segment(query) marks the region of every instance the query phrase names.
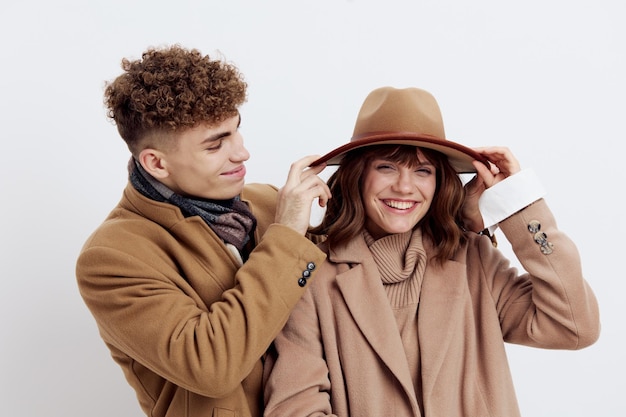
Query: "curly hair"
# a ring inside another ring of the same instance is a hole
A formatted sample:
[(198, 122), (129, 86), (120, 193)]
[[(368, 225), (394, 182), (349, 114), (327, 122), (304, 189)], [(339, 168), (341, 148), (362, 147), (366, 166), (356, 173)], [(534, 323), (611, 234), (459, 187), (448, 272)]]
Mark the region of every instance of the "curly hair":
[(192, 128), (202, 123), (213, 125), (238, 114), (238, 107), (246, 101), (247, 85), (236, 67), (221, 60), (212, 59), (207, 55), (202, 55), (197, 49), (186, 49), (177, 45), (165, 48), (151, 48), (143, 53), (141, 59), (135, 60), (123, 59), (121, 65), (124, 72), (111, 82), (105, 84), (104, 102), (107, 108), (107, 116), (114, 121), (120, 134), (133, 154), (140, 152), (142, 147), (155, 145), (146, 143), (148, 138)]
[(445, 155), (433, 150), (406, 145), (376, 145), (352, 150), (345, 155), (338, 169), (329, 177), (328, 184), (333, 197), (328, 201), (327, 208), (320, 224), (309, 231), (314, 234), (326, 235), (330, 245), (342, 245), (359, 234), (365, 226), (366, 217), (361, 192), (366, 169), (372, 160), (378, 158), (388, 159), (409, 166), (416, 166), (419, 162), (417, 149), (436, 169), (436, 188), (434, 198), (428, 212), (419, 224), (422, 228), (423, 234), (433, 242), (436, 252), (434, 260), (441, 263), (450, 258), (466, 240), (461, 214), (461, 210), (465, 195), (465, 190), (459, 177)]

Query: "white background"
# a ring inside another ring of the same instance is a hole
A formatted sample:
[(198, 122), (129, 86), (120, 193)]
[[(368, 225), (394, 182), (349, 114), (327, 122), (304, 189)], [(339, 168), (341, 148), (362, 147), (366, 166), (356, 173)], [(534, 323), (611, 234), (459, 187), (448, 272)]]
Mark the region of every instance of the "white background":
[(244, 106), (242, 130), (252, 157), (248, 164), (248, 181), (282, 184), (290, 162), (308, 154), (321, 154), (349, 140), (360, 102), (371, 89), (384, 85), (422, 87), (434, 93), (442, 109), (448, 138), (470, 146), (505, 145), (513, 150), (524, 167), (535, 168), (549, 192), (547, 199), (562, 228), (578, 243), (585, 273), (600, 301), (603, 328), (600, 340), (593, 347), (577, 352), (549, 351), (510, 346), (508, 350), (521, 408), (524, 416), (626, 416), (624, 401), (624, 255), (626, 228), (623, 204), (626, 101), (626, 9), (622, 0), (529, 0), (522, 2), (487, 0), (453, 0), (175, 1), (30, 1), (5, 1), (0, 12), (0, 69), (0, 191), (2, 212), (0, 234), (0, 416), (35, 416), (141, 416), (134, 395), (100, 339), (95, 324), (77, 292), (73, 266), (82, 243), (117, 202), (125, 185), (128, 153), (114, 126), (106, 120), (102, 103), (103, 83), (119, 74), (121, 57), (138, 58), (146, 47), (177, 43), (238, 64), (249, 85), (249, 101)]

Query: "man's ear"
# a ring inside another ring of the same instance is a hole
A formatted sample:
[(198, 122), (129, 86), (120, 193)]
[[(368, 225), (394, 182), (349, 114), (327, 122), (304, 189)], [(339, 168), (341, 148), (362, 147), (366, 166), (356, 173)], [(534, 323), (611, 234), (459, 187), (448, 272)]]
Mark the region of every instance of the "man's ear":
[(147, 148), (142, 150), (137, 158), (139, 162), (146, 171), (156, 179), (163, 179), (169, 176), (169, 173), (167, 169), (167, 165), (165, 161), (163, 152), (151, 148)]

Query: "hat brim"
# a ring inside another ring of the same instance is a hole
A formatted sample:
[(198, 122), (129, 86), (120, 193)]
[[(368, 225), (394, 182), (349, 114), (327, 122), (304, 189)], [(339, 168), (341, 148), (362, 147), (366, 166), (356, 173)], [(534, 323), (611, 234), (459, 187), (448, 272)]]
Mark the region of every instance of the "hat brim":
[(352, 141), (329, 152), (312, 163), (311, 166), (315, 166), (323, 164), (330, 165), (340, 165), (341, 161), (347, 152), (356, 149), (369, 146), (394, 144), (407, 145), (430, 149), (443, 153), (447, 156), (451, 164), (457, 173), (475, 173), (476, 170), (472, 163), (475, 159), (490, 167), (488, 160), (483, 156), (472, 149), (460, 144), (447, 140), (426, 135), (420, 135), (409, 132), (384, 132), (382, 133), (376, 133), (353, 139)]

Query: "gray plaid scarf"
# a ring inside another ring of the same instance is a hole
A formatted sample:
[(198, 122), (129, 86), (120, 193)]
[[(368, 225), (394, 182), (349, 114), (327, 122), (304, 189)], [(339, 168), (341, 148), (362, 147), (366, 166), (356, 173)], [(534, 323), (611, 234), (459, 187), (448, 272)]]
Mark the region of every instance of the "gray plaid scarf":
[(239, 196), (228, 200), (213, 200), (184, 197), (176, 193), (150, 175), (135, 159), (131, 158), (129, 165), (129, 179), (132, 185), (143, 195), (156, 201), (169, 203), (179, 207), (184, 216), (188, 217), (197, 215), (201, 217), (214, 232), (224, 241), (233, 245), (242, 252), (256, 226), (256, 219), (245, 203), (240, 200)]

